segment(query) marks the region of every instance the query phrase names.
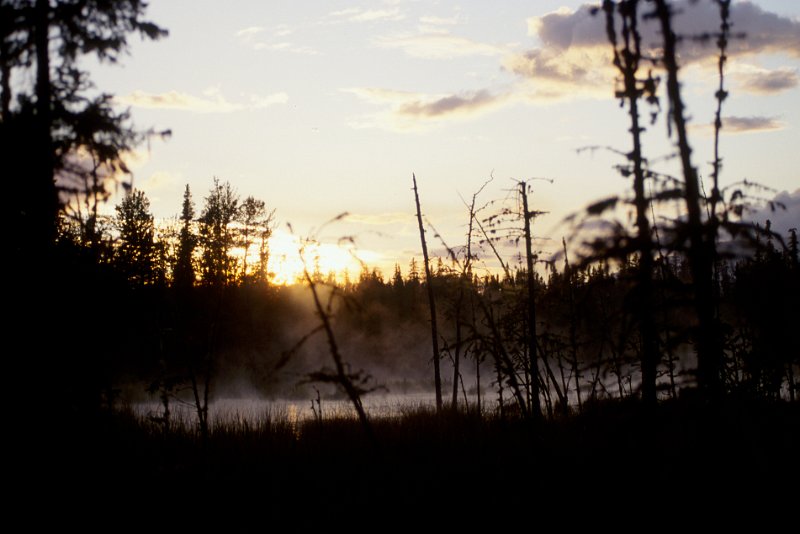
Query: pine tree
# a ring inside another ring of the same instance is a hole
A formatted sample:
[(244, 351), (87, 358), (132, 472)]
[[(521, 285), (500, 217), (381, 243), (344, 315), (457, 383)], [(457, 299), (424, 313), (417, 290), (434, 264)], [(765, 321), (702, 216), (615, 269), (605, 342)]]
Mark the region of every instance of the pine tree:
[(239, 203), (238, 196), (228, 181), (222, 185), (215, 176), (213, 186), (209, 194), (205, 199), (205, 204), (199, 220), (200, 226), (199, 241), (202, 246), (202, 254), (200, 260), (203, 284), (218, 286), (225, 285), (234, 280), (236, 261), (230, 253), (235, 244), (235, 235), (231, 225), (237, 216)]
[(130, 283), (134, 285), (144, 285), (153, 284), (156, 279), (155, 267), (156, 257), (156, 248), (154, 242), (154, 220), (150, 210), (150, 203), (143, 191), (131, 190), (125, 196), (120, 204), (116, 206), (116, 214), (115, 224), (119, 232), (119, 242), (116, 249), (115, 262), (118, 268), (123, 272)]
[(177, 287), (182, 288), (191, 287), (195, 281), (195, 273), (193, 257), (194, 251), (196, 244), (196, 237), (193, 233), (192, 228), (192, 224), (194, 217), (194, 207), (190, 189), (187, 183), (184, 193), (181, 217), (182, 225), (180, 232), (177, 257), (173, 273), (173, 284)]
[[(22, 231), (18, 244), (35, 252), (48, 249), (55, 239), (61, 203), (58, 192), (86, 194), (105, 190), (105, 182), (119, 171), (127, 172), (121, 156), (143, 137), (129, 125), (127, 112), (116, 113), (111, 106), (112, 95), (95, 91), (87, 72), (81, 69), (83, 57), (93, 55), (103, 62), (114, 63), (128, 50), (128, 33), (139, 33), (143, 38), (157, 39), (168, 34), (165, 30), (143, 19), (146, 3), (141, 0), (122, 0), (111, 2), (100, 0), (18, 0), (3, 3), (0, 30), (0, 71), (2, 75), (2, 118), (0, 138), (7, 182), (11, 182), (14, 224)], [(36, 81), (32, 84), (10, 84), (9, 79), (15, 71), (23, 78)]]

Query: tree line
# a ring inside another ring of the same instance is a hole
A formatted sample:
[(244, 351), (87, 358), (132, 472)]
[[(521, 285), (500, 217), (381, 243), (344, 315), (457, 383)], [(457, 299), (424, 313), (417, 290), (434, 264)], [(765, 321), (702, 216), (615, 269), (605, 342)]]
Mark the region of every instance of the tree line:
[(61, 216), (58, 239), (71, 244), (90, 256), (99, 264), (110, 264), (133, 286), (144, 286), (158, 284), (187, 288), (195, 285), (214, 286), (268, 282), (269, 240), (274, 228), (275, 211), (267, 208), (265, 202), (250, 196), (242, 200), (230, 183), (214, 178), (212, 186), (197, 217), (191, 191), (187, 183), (185, 187), (180, 216), (157, 225), (150, 209), (150, 202), (145, 192), (130, 188), (126, 190), (112, 217), (95, 213), (67, 212)]
[[(674, 4), (665, 0), (605, 2), (594, 11), (603, 18), (619, 85), (616, 94), (630, 119), (631, 144), (617, 170), (631, 182), (630, 192), (595, 202), (574, 219), (580, 223), (604, 219), (602, 234), (576, 232), (574, 240), (582, 241), (582, 256), (569, 260), (566, 244), (560, 271), (552, 261), (545, 277), (535, 271), (542, 259), (531, 245), (531, 225), (538, 216), (529, 182), (519, 181), (512, 206), (469, 205), (466, 245), (450, 248), (444, 258), (415, 260), (404, 278), (398, 266), (390, 283), (374, 270), (363, 271), (356, 282), (325, 279), (320, 272), (306, 272), (307, 283), (327, 285), (334, 303), (319, 312), (372, 340), (395, 325), (440, 326), (431, 332), (432, 348), (427, 364), (451, 361), (451, 406), (467, 396), (467, 361), (479, 393), (489, 384), (501, 410), (536, 418), (568, 411), (603, 397), (638, 397), (650, 406), (690, 384), (709, 403), (730, 395), (797, 399), (798, 350), (791, 326), (797, 323), (798, 275), (796, 230), (785, 236), (741, 218), (749, 203), (747, 183), (721, 186), (720, 118), (726, 97), (725, 68), (729, 39), (742, 38), (731, 31), (729, 0), (718, 0), (720, 26), (701, 37), (717, 43), (719, 67), (710, 194), (706, 195), (692, 156), (680, 79), (679, 40), (673, 25)], [(129, 33), (157, 40), (168, 32), (144, 18), (145, 2), (8, 0), (1, 3), (0, 58), (2, 118), (0, 134), (8, 196), (9, 239), (13, 270), (11, 306), (17, 311), (10, 326), (33, 357), (15, 359), (23, 384), (41, 381), (73, 410), (94, 411), (103, 404), (111, 405), (120, 382), (143, 379), (167, 403), (182, 388), (191, 395), (202, 427), (206, 429), (214, 379), (232, 362), (268, 382), (279, 356), (285, 322), (303, 316), (268, 281), (269, 242), (275, 215), (264, 202), (249, 196), (242, 201), (230, 184), (215, 180), (198, 213), (187, 185), (179, 217), (164, 229), (157, 228), (144, 192), (128, 187), (113, 217), (100, 214), (115, 185), (130, 175), (122, 155), (150, 136), (168, 136), (169, 131), (136, 131), (127, 113), (114, 111), (109, 94), (95, 95), (79, 59), (89, 55), (113, 64), (126, 50)], [(674, 140), (679, 176), (662, 174), (645, 155), (643, 110), (649, 109), (652, 125), (664, 115)], [(643, 50), (639, 27), (645, 22), (658, 25), (663, 42), (657, 50)], [(474, 265), (480, 252), (497, 259), (502, 272), (477, 277)], [(520, 246), (520, 265), (514, 268), (496, 245), (501, 236)], [(723, 240), (748, 243), (753, 254), (738, 259), (725, 255)], [(680, 216), (663, 223), (654, 212), (666, 203), (680, 203)], [(633, 228), (607, 216), (622, 205), (635, 212)], [(385, 357), (386, 348), (352, 357), (364, 367)], [(437, 403), (442, 406), (444, 373), (436, 373)], [(31, 84), (11, 85), (13, 74), (28, 74)], [(427, 240), (417, 197), (422, 245)]]

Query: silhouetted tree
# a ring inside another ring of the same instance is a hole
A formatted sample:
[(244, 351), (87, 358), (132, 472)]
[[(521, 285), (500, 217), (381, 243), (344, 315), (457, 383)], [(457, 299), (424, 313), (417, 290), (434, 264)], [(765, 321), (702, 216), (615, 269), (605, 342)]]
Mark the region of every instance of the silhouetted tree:
[(199, 219), (199, 243), (202, 248), (200, 262), (203, 283), (207, 285), (222, 286), (234, 280), (236, 261), (231, 255), (231, 251), (235, 244), (235, 234), (232, 225), (237, 216), (239, 207), (238, 195), (234, 191), (229, 182), (221, 184), (215, 176), (213, 186), (205, 200), (204, 207)]
[[(110, 177), (119, 171), (127, 171), (121, 160), (121, 155), (140, 139), (140, 135), (127, 124), (127, 112), (117, 113), (111, 108), (111, 94), (89, 95), (93, 87), (86, 71), (80, 68), (82, 56), (94, 55), (101, 61), (113, 63), (128, 49), (128, 34), (134, 32), (153, 40), (168, 34), (165, 30), (143, 19), (146, 3), (140, 0), (109, 2), (103, 0), (3, 1), (2, 51), (3, 93), (3, 141), (9, 153), (2, 159), (13, 168), (8, 180), (14, 189), (15, 217), (31, 238), (22, 241), (47, 247), (55, 238), (59, 205), (56, 185), (74, 189), (82, 186), (86, 175)], [(6, 82), (13, 70), (34, 70), (35, 85), (19, 84), (15, 96)], [(101, 180), (91, 187), (105, 187)]]
[(412, 173), (413, 188), (416, 206), (416, 211), (423, 255), (425, 278), (429, 304), (434, 372), (434, 380), (437, 412), (442, 409), (442, 391), (440, 369), (439, 341), (438, 337), (435, 298), (433, 288), (433, 279), (431, 272), (427, 246), (421, 212), (419, 197), (415, 175)]
[(525, 283), (527, 291), (527, 329), (526, 338), (530, 375), (530, 403), (531, 417), (540, 418), (542, 414), (539, 396), (539, 386), (540, 380), (537, 353), (538, 349), (536, 307), (536, 285), (534, 275), (534, 263), (535, 259), (532, 247), (532, 236), (531, 229), (532, 219), (542, 212), (530, 210), (528, 200), (529, 184), (523, 180), (518, 183), (522, 205), (523, 231), (525, 247), (526, 269), (526, 278)]
[(180, 218), (182, 224), (180, 231), (175, 265), (173, 271), (173, 285), (180, 288), (192, 287), (195, 281), (194, 252), (197, 240), (192, 229), (192, 224), (194, 217), (194, 206), (189, 185), (186, 184), (183, 197), (182, 210)]
[[(635, 250), (638, 254), (636, 298), (641, 342), (642, 398), (645, 403), (653, 406), (656, 401), (656, 376), (659, 359), (656, 328), (653, 313), (653, 247), (649, 217), (650, 202), (645, 193), (645, 162), (642, 151), (641, 134), (644, 130), (640, 120), (639, 99), (646, 98), (651, 105), (659, 103), (655, 94), (658, 81), (651, 74), (643, 79), (638, 78), (639, 65), (642, 59), (641, 38), (638, 28), (639, 16), (637, 0), (618, 2), (604, 1), (607, 35), (613, 49), (613, 63), (621, 75), (623, 88), (617, 91), (617, 97), (627, 101), (631, 126), (632, 150), (626, 155), (630, 163), (620, 168), (623, 175), (633, 175), (633, 182), (637, 235), (630, 249), (621, 251), (626, 254)], [(618, 37), (615, 20), (618, 14), (621, 21), (621, 35)]]
[(694, 293), (694, 301), (698, 322), (696, 339), (698, 360), (698, 385), (708, 398), (718, 397), (721, 393), (722, 346), (719, 325), (715, 314), (713, 264), (713, 250), (702, 220), (702, 201), (698, 173), (691, 160), (692, 149), (689, 143), (686, 114), (680, 87), (677, 44), (679, 39), (674, 30), (672, 22), (673, 8), (667, 0), (653, 0), (655, 7), (654, 14), (659, 22), (663, 41), (662, 56), (661, 60), (667, 73), (667, 93), (670, 110), (668, 119), (674, 126), (684, 182), (683, 186), (685, 207), (687, 216), (685, 233), (689, 236), (688, 255)]
[(399, 264), (395, 263), (394, 270), (394, 274), (392, 278), (392, 286), (398, 290), (402, 290), (404, 286), (404, 282)]
[[(85, 67), (89, 55), (111, 64), (128, 50), (128, 37), (132, 32), (153, 40), (166, 35), (166, 31), (144, 20), (145, 2), (138, 0), (1, 0), (0, 5), (0, 110), (0, 159), (8, 207), (4, 212), (9, 227), (15, 228), (9, 247), (14, 255), (27, 259), (15, 266), (17, 277), (10, 301), (16, 317), (9, 330), (15, 332), (19, 346), (30, 346), (30, 357), (20, 358), (22, 383), (31, 384), (33, 378), (65, 406), (63, 414), (85, 413), (101, 407), (100, 391), (108, 385), (107, 367), (113, 353), (109, 339), (117, 327), (107, 310), (114, 298), (113, 277), (104, 263), (110, 250), (106, 232), (109, 220), (98, 214), (97, 204), (107, 199), (107, 184), (127, 170), (122, 161), (123, 154), (143, 138), (129, 125), (127, 112), (114, 111), (110, 95), (95, 88)], [(73, 193), (80, 194), (81, 216), (70, 220), (59, 216), (65, 203), (77, 201)], [(76, 344), (76, 332), (84, 334)], [(13, 79), (24, 83), (8, 83)]]
[(154, 283), (157, 277), (155, 270), (157, 257), (154, 239), (154, 221), (150, 209), (150, 203), (143, 191), (132, 189), (125, 196), (120, 204), (116, 206), (116, 214), (115, 224), (119, 233), (118, 243), (115, 256), (115, 263), (132, 285), (145, 285)]
[(236, 219), (241, 225), (240, 234), (241, 239), (240, 243), (244, 250), (241, 278), (244, 283), (248, 278), (248, 259), (250, 248), (256, 239), (260, 240), (258, 269), (255, 278), (262, 281), (266, 281), (266, 267), (269, 257), (268, 240), (271, 234), (274, 217), (274, 210), (268, 211), (264, 201), (248, 196), (239, 207)]

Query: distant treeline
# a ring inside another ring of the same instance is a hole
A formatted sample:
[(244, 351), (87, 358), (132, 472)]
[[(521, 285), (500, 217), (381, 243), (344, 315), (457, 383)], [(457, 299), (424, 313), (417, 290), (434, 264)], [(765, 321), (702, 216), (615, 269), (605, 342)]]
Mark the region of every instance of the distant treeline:
[[(174, 231), (158, 235), (143, 192), (129, 191), (103, 229), (90, 232), (75, 220), (63, 225), (58, 244), (61, 264), (73, 269), (60, 275), (70, 281), (71, 314), (62, 320), (63, 335), (75, 337), (88, 327), (93, 334), (83, 338), (80, 361), (66, 362), (65, 373), (95, 407), (112, 405), (121, 389), (161, 398), (166, 414), (175, 398), (194, 399), (202, 414), (215, 395), (238, 383), (261, 395), (308, 394), (308, 389), (294, 388), (327, 362), (325, 345), (314, 341), (292, 348), (318, 326), (306, 285), (280, 286), (270, 284), (266, 263), (272, 213), (262, 208), (245, 218), (230, 185), (215, 182), (197, 219), (187, 186), (180, 222)], [(535, 275), (539, 391), (546, 415), (566, 414), (601, 399), (641, 396), (642, 348), (636, 295), (640, 265), (636, 252), (617, 262), (602, 260), (571, 265), (566, 251), (558, 262), (548, 262), (546, 272)], [(454, 256), (434, 259), (430, 279), (437, 300), (440, 347), (450, 403), (464, 406), (469, 393), (487, 396), (506, 413), (528, 413), (533, 389), (529, 350), (527, 269), (507, 268), (503, 274), (474, 273)], [(716, 261), (714, 289), (724, 348), (721, 376), (726, 394), (751, 398), (795, 400), (800, 376), (800, 349), (794, 326), (800, 323), (798, 245), (796, 232), (791, 230), (783, 245), (768, 236), (742, 258)], [(339, 343), (350, 365), (373, 375), (372, 385), (385, 385), (396, 391), (401, 382), (430, 387), (430, 349), (424, 342), (429, 321), (425, 277), (414, 257), (404, 271), (398, 264), (391, 278), (366, 265), (358, 276), (339, 280), (310, 266), (309, 280), (324, 290)], [(697, 385), (693, 344), (698, 326), (692, 311), (692, 270), (684, 254), (659, 255), (654, 261), (652, 312), (658, 332), (657, 390), (659, 398), (675, 397)], [(259, 261), (249, 264), (233, 248), (247, 249), (256, 241)]]

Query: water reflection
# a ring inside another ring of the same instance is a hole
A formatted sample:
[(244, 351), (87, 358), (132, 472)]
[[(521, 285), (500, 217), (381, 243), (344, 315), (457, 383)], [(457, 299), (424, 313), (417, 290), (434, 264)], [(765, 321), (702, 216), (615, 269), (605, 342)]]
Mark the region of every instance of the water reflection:
[[(305, 421), (311, 420), (315, 417), (311, 399), (220, 398), (209, 404), (209, 421), (211, 425), (222, 423), (247, 424), (254, 424), (266, 421), (286, 421), (293, 425)], [(435, 408), (435, 395), (431, 393), (395, 394), (369, 394), (361, 399), (365, 409), (370, 417), (397, 417), (416, 410)], [(352, 405), (347, 399), (322, 399), (320, 405), (323, 419), (339, 417), (357, 417)], [(191, 402), (175, 401), (170, 406), (170, 418), (176, 422), (191, 422), (196, 414), (195, 406)], [(135, 414), (144, 417), (161, 417), (163, 413), (163, 405), (156, 401), (136, 403), (133, 407)], [(482, 411), (495, 409), (496, 402), (486, 399), (485, 394), (481, 396)], [(477, 409), (478, 395), (468, 395), (467, 399), (471, 410)], [(459, 407), (464, 407), (462, 398)]]

